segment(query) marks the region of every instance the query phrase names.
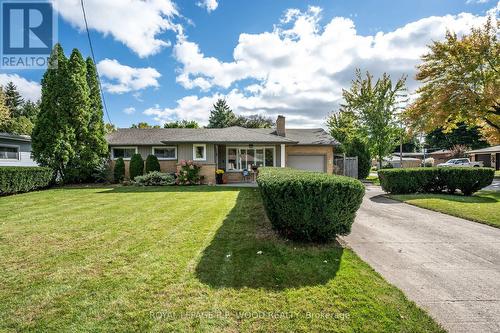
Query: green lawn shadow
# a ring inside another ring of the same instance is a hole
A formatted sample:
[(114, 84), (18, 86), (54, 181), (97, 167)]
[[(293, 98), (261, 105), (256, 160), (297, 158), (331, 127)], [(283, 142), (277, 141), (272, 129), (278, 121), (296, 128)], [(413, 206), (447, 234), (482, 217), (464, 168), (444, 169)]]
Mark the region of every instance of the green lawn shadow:
[(204, 192), (227, 191), (239, 191), (239, 189), (235, 187), (230, 187), (210, 186), (206, 185), (186, 186), (179, 186), (175, 185), (169, 186), (119, 186), (110, 186), (105, 188), (101, 191), (96, 193), (104, 194), (135, 193), (162, 192)]
[(342, 259), (343, 250), (339, 243), (310, 245), (297, 243), (280, 238), (271, 228), (270, 223), (265, 215), (259, 193), (257, 189), (241, 189), (235, 205), (218, 230), (207, 248), (203, 251), (202, 256), (195, 270), (197, 278), (203, 283), (215, 288), (261, 288), (271, 290), (279, 290), (326, 284), (330, 280), (334, 278), (338, 270)]

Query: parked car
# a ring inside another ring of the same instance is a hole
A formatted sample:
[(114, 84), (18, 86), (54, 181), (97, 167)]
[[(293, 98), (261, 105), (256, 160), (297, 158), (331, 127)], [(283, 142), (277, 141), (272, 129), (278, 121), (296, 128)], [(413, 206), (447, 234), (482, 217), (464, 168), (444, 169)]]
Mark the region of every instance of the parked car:
[(451, 159), (444, 163), (441, 163), (436, 166), (440, 167), (481, 167), (483, 166), (483, 162), (471, 162), (469, 158), (459, 158), (457, 159)]

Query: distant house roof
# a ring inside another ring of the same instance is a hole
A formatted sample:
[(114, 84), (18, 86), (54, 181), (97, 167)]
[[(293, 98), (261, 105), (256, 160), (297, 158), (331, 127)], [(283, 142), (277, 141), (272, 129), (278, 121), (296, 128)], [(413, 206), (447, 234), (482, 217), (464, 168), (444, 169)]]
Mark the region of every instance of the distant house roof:
[[(402, 156), (405, 157), (423, 157), (424, 153), (420, 152), (402, 152)], [(398, 156), (399, 158), (399, 152), (395, 152), (391, 155)]]
[[(384, 158), (384, 161), (394, 162), (398, 162), (400, 161), (400, 157), (395, 155), (391, 155), (391, 156)], [(401, 160), (404, 161), (421, 161), (421, 160), (417, 158), (407, 157), (402, 157)]]
[(489, 147), (481, 149), (472, 150), (467, 152), (469, 154), (479, 154), (486, 153), (484, 154), (491, 153), (500, 153), (500, 145), (496, 145), (496, 146)]
[(441, 149), (430, 153), (428, 154), (430, 155), (439, 155), (446, 154), (444, 155), (451, 154), (451, 150)]
[(119, 129), (107, 135), (108, 144), (113, 145), (150, 145), (170, 143), (260, 143), (287, 144), (296, 144), (298, 142), (290, 138), (267, 133), (253, 129), (249, 129), (235, 126), (221, 129), (188, 129), (184, 128), (152, 129), (147, 129), (127, 128)]
[(0, 132), (0, 138), (5, 139), (15, 140), (20, 141), (30, 142), (31, 141), (31, 137), (27, 135), (22, 135), (12, 134), (4, 132)]

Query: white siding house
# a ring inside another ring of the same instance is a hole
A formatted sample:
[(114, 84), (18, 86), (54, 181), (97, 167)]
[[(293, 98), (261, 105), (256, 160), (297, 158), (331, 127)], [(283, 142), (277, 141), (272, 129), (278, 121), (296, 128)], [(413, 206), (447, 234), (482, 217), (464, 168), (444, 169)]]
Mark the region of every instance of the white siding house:
[(17, 135), (6, 133), (0, 133), (0, 167), (5, 166), (37, 166), (36, 162), (32, 160), (31, 153), (31, 139), (29, 136), (21, 135)]

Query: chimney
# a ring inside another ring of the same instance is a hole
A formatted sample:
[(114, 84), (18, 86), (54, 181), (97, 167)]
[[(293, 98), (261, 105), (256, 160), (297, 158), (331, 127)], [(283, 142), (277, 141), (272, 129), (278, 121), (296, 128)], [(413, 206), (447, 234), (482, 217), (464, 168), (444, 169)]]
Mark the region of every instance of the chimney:
[(285, 123), (285, 117), (282, 115), (278, 115), (276, 122), (276, 133), (277, 135), (285, 137), (286, 136)]

